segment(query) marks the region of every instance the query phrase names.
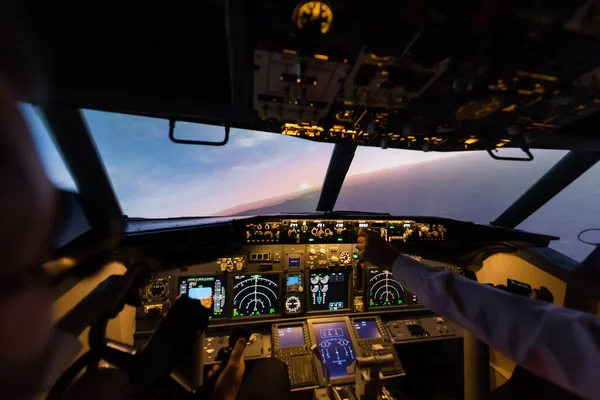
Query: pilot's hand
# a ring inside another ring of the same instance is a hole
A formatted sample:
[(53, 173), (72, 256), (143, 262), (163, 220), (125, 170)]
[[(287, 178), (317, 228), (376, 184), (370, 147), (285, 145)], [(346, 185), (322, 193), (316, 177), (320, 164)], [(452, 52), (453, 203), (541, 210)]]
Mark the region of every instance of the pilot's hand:
[(235, 400), (241, 385), (243, 376), (245, 371), (245, 364), (243, 354), (246, 347), (246, 341), (244, 338), (240, 338), (233, 349), (228, 362), (224, 369), (219, 376), (215, 385), (213, 396), (213, 400)]
[(378, 267), (382, 268), (391, 269), (392, 266), (399, 254), (390, 244), (377, 234), (365, 228), (361, 228), (358, 232), (358, 242), (357, 247), (359, 250), (359, 257)]
[(210, 309), (212, 306), (212, 297), (205, 297), (207, 298), (202, 298), (200, 301), (203, 307)]

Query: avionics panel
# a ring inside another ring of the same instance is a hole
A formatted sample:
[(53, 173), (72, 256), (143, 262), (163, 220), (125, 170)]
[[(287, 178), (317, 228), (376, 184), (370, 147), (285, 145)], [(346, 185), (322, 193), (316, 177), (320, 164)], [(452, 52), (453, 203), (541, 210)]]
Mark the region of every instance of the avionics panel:
[(282, 325), (274, 324), (271, 327), (271, 332), (273, 343), (273, 355), (284, 363), (287, 368), (291, 386), (293, 390), (301, 390), (318, 386), (317, 375), (314, 365), (314, 358), (310, 350), (311, 344), (308, 328), (306, 323), (291, 323)]
[[(333, 384), (347, 383), (353, 381), (353, 376), (349, 375), (346, 368), (351, 365), (360, 354), (357, 354), (358, 345), (355, 338), (351, 333), (350, 320), (346, 317), (339, 318), (330, 318), (312, 319), (308, 320), (310, 334), (312, 343), (317, 346), (321, 357)], [(319, 379), (321, 384), (325, 384), (325, 378), (323, 375), (322, 368), (316, 368), (319, 372)]]
[(368, 308), (391, 307), (405, 306), (407, 304), (406, 293), (402, 285), (394, 279), (391, 272), (387, 270), (378, 268), (368, 268), (366, 273), (367, 277)]
[(385, 366), (381, 371), (386, 378), (395, 377), (405, 375), (403, 367), (385, 328), (383, 323), (379, 317), (369, 317), (365, 318), (352, 318), (353, 332), (357, 338), (362, 357), (375, 356), (381, 356), (389, 354), (393, 355), (394, 359), (394, 363), (390, 365)]
[(213, 317), (219, 317), (223, 316), (226, 299), (226, 281), (223, 275), (216, 275), (212, 276), (207, 275), (203, 276), (199, 276), (179, 277), (178, 282), (178, 295), (188, 295), (189, 298), (200, 300), (204, 306), (210, 309)]
[(308, 271), (308, 279), (307, 283), (308, 287), (307, 293), (308, 297), (307, 306), (307, 311), (331, 311), (349, 309), (349, 270), (343, 270), (319, 269)]
[(273, 273), (251, 274), (233, 274), (232, 297), (233, 318), (276, 315), (280, 313), (280, 282), (281, 274), (277, 273)]
[(359, 228), (367, 228), (379, 234), (390, 242), (403, 242), (436, 241), (447, 240), (447, 226), (431, 221), (397, 220), (291, 220), (267, 221), (260, 223), (252, 223), (245, 225), (246, 242), (250, 244), (266, 243), (300, 244), (335, 243), (353, 243), (357, 241)]

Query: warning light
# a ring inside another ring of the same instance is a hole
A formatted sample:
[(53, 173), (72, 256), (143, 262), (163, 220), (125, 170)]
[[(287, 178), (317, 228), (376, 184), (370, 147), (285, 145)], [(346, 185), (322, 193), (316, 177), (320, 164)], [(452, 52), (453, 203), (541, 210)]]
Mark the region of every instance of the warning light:
[(340, 242), (344, 241), (343, 240), (343, 238), (338, 238), (337, 240)]
[(308, 241), (310, 242), (314, 242), (314, 238), (309, 238)]

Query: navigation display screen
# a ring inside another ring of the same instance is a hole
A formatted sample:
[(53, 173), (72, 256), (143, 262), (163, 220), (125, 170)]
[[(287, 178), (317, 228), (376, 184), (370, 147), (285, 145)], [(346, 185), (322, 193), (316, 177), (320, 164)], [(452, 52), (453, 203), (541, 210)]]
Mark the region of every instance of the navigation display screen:
[(233, 317), (242, 317), (279, 314), (279, 288), (280, 274), (241, 274), (233, 277)]
[(318, 270), (310, 272), (308, 285), (309, 289), (309, 294), (308, 311), (336, 310), (348, 308), (348, 283), (346, 271), (335, 272), (327, 270)]
[(375, 320), (371, 319), (365, 320), (354, 320), (354, 325), (357, 332), (359, 338), (365, 340), (382, 338), (378, 328)]
[(377, 268), (368, 269), (368, 281), (369, 303), (369, 307), (381, 307), (402, 306), (406, 304), (406, 295), (404, 289), (393, 277), (390, 271)]
[(341, 321), (340, 322), (320, 323), (316, 323), (312, 325), (313, 333), (323, 360), (330, 375), (330, 379), (349, 376), (346, 370), (354, 361), (356, 356), (350, 336), (345, 322)]
[(295, 347), (300, 346), (304, 346), (305, 343), (303, 327), (301, 326), (292, 326), (279, 328), (278, 329), (279, 347), (282, 348)]
[(180, 277), (178, 281), (178, 294), (181, 295), (187, 294), (189, 298), (200, 300), (203, 306), (210, 309), (213, 317), (217, 317), (222, 316), (224, 309), (226, 298), (226, 282), (224, 276), (220, 275), (214, 276), (206, 276)]

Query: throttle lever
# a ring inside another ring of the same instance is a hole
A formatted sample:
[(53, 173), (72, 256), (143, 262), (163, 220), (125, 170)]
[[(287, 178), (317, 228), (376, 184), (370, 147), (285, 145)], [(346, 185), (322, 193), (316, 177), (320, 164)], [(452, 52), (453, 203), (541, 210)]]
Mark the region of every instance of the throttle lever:
[(218, 353), (216, 359), (218, 362), (219, 360), (224, 367), (228, 363), (231, 353), (237, 342), (240, 338), (244, 338), (248, 342), (252, 333), (250, 330), (244, 327), (236, 327), (233, 331), (229, 337), (228, 347), (221, 348)]

